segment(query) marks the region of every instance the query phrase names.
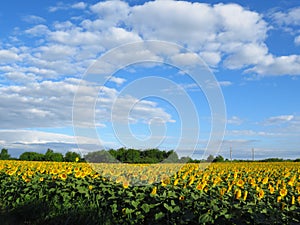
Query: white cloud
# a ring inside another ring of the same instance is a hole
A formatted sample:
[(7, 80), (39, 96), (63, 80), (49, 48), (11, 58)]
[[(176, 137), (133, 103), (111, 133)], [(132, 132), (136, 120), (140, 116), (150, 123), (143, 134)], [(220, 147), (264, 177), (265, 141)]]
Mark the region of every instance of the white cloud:
[(102, 140), (97, 137), (97, 139), (87, 137), (47, 132), (35, 130), (30, 130), (0, 129), (0, 143), (1, 147), (8, 149), (9, 153), (12, 157), (19, 157), (19, 155), (26, 151), (32, 151), (36, 152), (45, 153), (48, 148), (60, 153), (64, 154), (68, 151), (74, 151), (79, 153), (83, 155), (92, 150), (99, 150), (105, 148), (116, 148), (121, 146), (113, 142), (107, 141)]
[(79, 2), (72, 4), (66, 4), (62, 2), (59, 2), (54, 6), (49, 7), (49, 12), (55, 12), (60, 10), (64, 10), (73, 9), (83, 10), (87, 7), (87, 3), (83, 2)]
[[(221, 64), (227, 69), (242, 69), (246, 72), (262, 75), (299, 75), (300, 67), (300, 55), (275, 56), (270, 52), (266, 43), (267, 33), (271, 26), (263, 19), (263, 15), (236, 4), (218, 4), (214, 5), (181, 1), (152, 1), (133, 6), (121, 1), (102, 1), (93, 5), (82, 2), (67, 4), (61, 2), (48, 9), (50, 11), (78, 9), (72, 11), (72, 18), (44, 25), (45, 19), (32, 15), (23, 18), (29, 23), (33, 23), (31, 28), (19, 33), (14, 40), (20, 39), (24, 34), (31, 39), (20, 47), (8, 48), (15, 44), (3, 39), (1, 43), (0, 58), (0, 68), (4, 81), (8, 86), (0, 86), (0, 122), (2, 128), (54, 127), (71, 125), (73, 98), (79, 83), (78, 79), (93, 62), (106, 51), (122, 44), (144, 40), (154, 39), (169, 41), (185, 46), (196, 53), (182, 53), (175, 47), (162, 54), (165, 49), (136, 49), (135, 53), (130, 55), (126, 51), (117, 53), (114, 59), (117, 64), (145, 58), (156, 60), (161, 60), (161, 55), (173, 56), (173, 63), (185, 66), (193, 65), (199, 55), (210, 67), (215, 67)], [(165, 122), (174, 122), (171, 115), (152, 101), (139, 101), (133, 96), (121, 96), (116, 117), (123, 122), (129, 117), (121, 113), (128, 110), (128, 106), (136, 103), (130, 115), (130, 122), (141, 121), (145, 123), (154, 117), (160, 117)], [(112, 88), (106, 88), (101, 99), (101, 104), (96, 109), (97, 117), (96, 126), (105, 127), (104, 123), (110, 119), (111, 107), (119, 92)], [(279, 12), (273, 17), (284, 26), (300, 26), (299, 8), (294, 8), (287, 12)], [(266, 121), (270, 123), (288, 124), (284, 131), (291, 132), (300, 128), (299, 118), (284, 116), (272, 117)], [(86, 84), (81, 97), (82, 103), (82, 115), (93, 110), (88, 110), (84, 107), (94, 101), (94, 95), (98, 90), (94, 85)], [(246, 131), (232, 131), (231, 135), (268, 136), (280, 133), (265, 131), (244, 130)], [(99, 68), (101, 72), (110, 71), (112, 65), (108, 63), (99, 65), (94, 67), (96, 73)], [(110, 80), (118, 85), (123, 84), (126, 80), (119, 77), (114, 77)], [(240, 124), (243, 120), (234, 116), (227, 121), (232, 124)], [(199, 89), (193, 84), (180, 85), (189, 91)], [(224, 87), (232, 85), (231, 81), (221, 81), (217, 84)], [(294, 39), (295, 44), (300, 44), (300, 37)]]
[(206, 51), (204, 52), (200, 52), (200, 55), (205, 63), (206, 63), (210, 66), (217, 66), (221, 60), (221, 56), (219, 52), (210, 52)]
[(13, 71), (13, 68), (12, 71), (6, 72), (4, 73), (5, 77), (11, 81), (13, 81), (17, 83), (20, 83), (25, 84), (29, 82), (33, 82), (37, 80), (37, 76), (35, 74), (31, 73), (27, 73), (19, 71)]
[(245, 137), (262, 136), (279, 136), (283, 135), (283, 133), (279, 133), (263, 131), (246, 130), (227, 130), (226, 132), (226, 136), (241, 136)]
[[(19, 130), (1, 129), (0, 131), (1, 141), (7, 145), (16, 143), (23, 144), (44, 144), (53, 142), (58, 143), (75, 143), (76, 141), (75, 137), (70, 135), (54, 133), (40, 131), (34, 130)], [(97, 140), (85, 137), (83, 137), (79, 139), (84, 142), (80, 144), (96, 144)]]
[(4, 64), (14, 62), (18, 60), (19, 60), (19, 56), (15, 51), (11, 50), (4, 49), (0, 49), (0, 64)]
[(294, 25), (299, 26), (300, 24), (300, 7), (296, 7), (291, 9), (286, 12), (280, 11), (273, 13), (271, 17), (275, 20), (275, 22), (279, 24), (280, 25)]
[(294, 42), (296, 45), (300, 45), (300, 36), (296, 36), (298, 37), (295, 37)]
[[(115, 118), (121, 122), (128, 121), (128, 116), (127, 112), (131, 111), (130, 116), (133, 121), (147, 123), (154, 118), (160, 118), (165, 122), (173, 122), (171, 115), (162, 108), (157, 106), (156, 102), (142, 100), (140, 101), (133, 96), (120, 96), (116, 89), (105, 87), (100, 87), (92, 83), (91, 84), (85, 83), (78, 89), (80, 80), (72, 78), (59, 81), (28, 82), (25, 86), (12, 85), (10, 86), (0, 86), (0, 119), (1, 127), (10, 129), (19, 128), (44, 127), (51, 127), (72, 126), (72, 115), (73, 107), (78, 107), (74, 110), (80, 112), (78, 119), (89, 126), (93, 126), (96, 123), (100, 126), (111, 120), (111, 114), (115, 112)], [(75, 93), (79, 96), (79, 104), (73, 105), (73, 101)], [(115, 77), (113, 81), (120, 84), (126, 80), (121, 78)], [(95, 110), (94, 106), (98, 97), (98, 103)], [(114, 112), (111, 111), (114, 104), (115, 110)], [(96, 114), (96, 122), (92, 119)], [(100, 97), (97, 95), (101, 89)]]
[(28, 16), (24, 16), (23, 15), (22, 20), (28, 23), (43, 23), (47, 21), (43, 18), (39, 16), (33, 15), (26, 15)]
[[(155, 1), (147, 2), (141, 5), (129, 6), (127, 2), (115, 1), (105, 1), (89, 6), (90, 13), (97, 14), (96, 20), (82, 16), (80, 20), (73, 23), (69, 20), (63, 21), (56, 21), (52, 27), (40, 24), (26, 30), (25, 33), (39, 39), (34, 39), (39, 47), (32, 47), (26, 51), (27, 55), (23, 57), (22, 64), (32, 64), (37, 67), (46, 67), (45, 69), (53, 70), (58, 74), (66, 74), (76, 76), (81, 75), (85, 68), (102, 53), (107, 50), (126, 43), (140, 41), (144, 39), (156, 39), (174, 42), (186, 46), (200, 56), (209, 66), (216, 67), (222, 62), (225, 68), (234, 69), (244, 68), (246, 72), (262, 75), (299, 75), (299, 55), (275, 56), (270, 53), (265, 41), (269, 27), (262, 15), (236, 4), (219, 4), (213, 5), (180, 1)], [(191, 54), (187, 54), (174, 51), (173, 61), (186, 65), (190, 65), (196, 62)], [(72, 5), (59, 3), (49, 11), (64, 10), (74, 7), (82, 10), (87, 8), (87, 3), (79, 2)], [(155, 51), (151, 53), (155, 59), (161, 53)], [(298, 39), (294, 39), (296, 44)]]
[(92, 32), (86, 31), (88, 32), (82, 32), (81, 29), (77, 28), (78, 29), (73, 29), (66, 31), (57, 31), (51, 32), (50, 36), (50, 40), (63, 44), (72, 45), (78, 45), (82, 44), (89, 45), (96, 45), (101, 43), (100, 40), (100, 35), (95, 32), (96, 33)]
[(232, 116), (231, 118), (227, 120), (228, 125), (229, 124), (236, 125), (241, 125), (243, 122), (243, 120), (236, 116)]
[(265, 125), (277, 125), (288, 122), (294, 119), (294, 115), (279, 115), (281, 116), (276, 116), (268, 118), (265, 122)]
[(262, 18), (262, 16), (257, 13), (253, 11), (248, 10), (236, 4), (219, 4), (214, 6), (214, 9), (219, 19), (218, 24), (222, 30), (219, 33), (217, 39), (224, 43), (240, 42), (245, 43), (249, 41), (254, 43), (263, 41), (266, 37), (266, 33), (268, 29), (266, 22)]
[(232, 85), (234, 84), (230, 81), (218, 81), (219, 85), (223, 87), (227, 87)]
[(50, 8), (48, 9), (50, 13), (51, 12), (57, 12), (55, 11), (66, 9), (66, 5), (65, 7), (61, 2), (60, 4), (58, 4), (55, 6), (48, 7)]
[(59, 2), (54, 6), (49, 7), (49, 12), (55, 12), (61, 10), (66, 10), (70, 8), (71, 8), (71, 6), (62, 2)]
[(116, 83), (118, 85), (122, 85), (125, 81), (126, 83), (126, 79), (118, 77), (113, 76), (111, 77), (110, 77), (109, 81)]
[(92, 12), (97, 14), (100, 19), (106, 22), (102, 25), (106, 24), (106, 26), (113, 26), (118, 25), (119, 22), (123, 20), (128, 16), (129, 12), (129, 7), (127, 3), (122, 1), (117, 0), (115, 1), (108, 1), (100, 2), (90, 7), (90, 8)]
[(268, 58), (267, 56), (268, 52), (268, 48), (264, 45), (260, 45), (252, 43), (248, 44), (245, 44), (237, 46), (233, 49), (231, 50), (234, 54), (231, 55), (227, 57), (224, 61), (224, 63), (227, 68), (234, 69), (239, 69), (245, 66), (254, 65), (256, 65), (262, 62), (266, 62)]
[(102, 33), (101, 36), (101, 40), (100, 42), (102, 46), (106, 49), (110, 49), (120, 45), (132, 42), (136, 42), (141, 41), (143, 40), (136, 34), (132, 32), (130, 32), (122, 28), (113, 27)]
[(72, 100), (77, 86), (67, 80), (58, 82), (46, 81), (38, 83), (34, 82), (25, 84), (27, 86), (14, 86), (0, 87), (0, 97), (1, 101), (0, 110), (2, 128), (50, 127), (54, 127), (67, 126), (71, 124), (72, 110)]
[(35, 50), (38, 53), (35, 53), (35, 56), (43, 60), (52, 61), (63, 60), (68, 57), (72, 57), (74, 56), (76, 52), (76, 48), (70, 46), (62, 45), (50, 45), (48, 46), (44, 46), (40, 47)]
[(45, 25), (40, 24), (38, 25), (37, 25), (29, 29), (25, 30), (25, 33), (33, 36), (42, 36), (46, 35), (49, 31), (48, 27)]
[(143, 5), (133, 6), (129, 19), (129, 23), (132, 24), (133, 29), (147, 39), (161, 39), (163, 40), (172, 41), (183, 44), (185, 41), (189, 42), (190, 47), (194, 47), (197, 45), (202, 46), (204, 42), (208, 41), (208, 42), (212, 41), (215, 37), (214, 31), (217, 25), (217, 19), (214, 15), (213, 9), (209, 5), (197, 3), (192, 4), (192, 3), (180, 1), (157, 1), (153, 2), (148, 2)]
[(185, 66), (190, 66), (195, 65), (198, 61), (199, 63), (199, 56), (195, 53), (180, 53), (171, 57), (171, 60), (175, 65), (184, 67)]
[(130, 14), (129, 21), (135, 31), (141, 34), (144, 38), (151, 39), (160, 39), (177, 42), (183, 44), (188, 44), (189, 48), (197, 50), (204, 49), (206, 45), (212, 46), (215, 43), (234, 43), (259, 42), (265, 39), (267, 30), (266, 24), (258, 13), (247, 10), (236, 4), (220, 4), (212, 6), (201, 3), (193, 3), (181, 1), (155, 1), (153, 2), (148, 2), (143, 5), (136, 6), (132, 8), (132, 13)]
[(224, 87), (231, 86), (233, 83), (229, 81), (219, 81), (205, 80), (205, 84), (207, 88), (217, 88), (219, 86)]
[(279, 75), (277, 76), (284, 75), (300, 75), (300, 55), (292, 55), (275, 57), (272, 55), (267, 55), (265, 59), (261, 61), (256, 65), (252, 68), (246, 70), (245, 72), (253, 72), (258, 74), (267, 76), (272, 75)]
[(84, 2), (79, 2), (74, 4), (70, 7), (72, 8), (77, 9), (85, 9), (87, 6), (88, 5)]

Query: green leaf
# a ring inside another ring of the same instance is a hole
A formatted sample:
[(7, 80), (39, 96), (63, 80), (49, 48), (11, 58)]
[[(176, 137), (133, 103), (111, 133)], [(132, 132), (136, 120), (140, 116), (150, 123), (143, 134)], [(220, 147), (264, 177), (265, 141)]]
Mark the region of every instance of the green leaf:
[(126, 208), (125, 212), (127, 213), (125, 214), (130, 214), (134, 212), (134, 210), (132, 209)]
[(173, 208), (166, 203), (163, 204), (166, 209), (171, 212), (173, 212)]
[(175, 192), (171, 191), (168, 191), (168, 197), (176, 197), (176, 196)]
[(150, 210), (150, 206), (148, 204), (144, 203), (141, 208), (142, 208), (145, 213), (148, 213)]
[(113, 214), (114, 213), (118, 212), (117, 208), (117, 204), (116, 203), (112, 205), (111, 206)]
[(156, 213), (155, 216), (155, 220), (158, 220), (162, 218), (163, 216), (164, 218), (164, 213), (162, 212), (158, 212), (160, 213)]
[(179, 212), (180, 211), (180, 207), (179, 206), (175, 206), (173, 209), (174, 212)]
[(135, 207), (133, 208), (137, 208), (137, 207), (139, 204), (139, 202), (137, 201), (132, 201), (131, 204)]
[(200, 215), (199, 219), (199, 223), (201, 224), (209, 222), (212, 222), (212, 218), (209, 212), (206, 213), (201, 215)]

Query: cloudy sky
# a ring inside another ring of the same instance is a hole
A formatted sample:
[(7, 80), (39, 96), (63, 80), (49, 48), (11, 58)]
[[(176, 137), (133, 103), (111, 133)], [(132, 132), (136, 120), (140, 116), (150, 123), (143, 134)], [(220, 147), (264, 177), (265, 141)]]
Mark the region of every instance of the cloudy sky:
[(229, 158), (229, 150), (231, 146), (234, 158), (251, 159), (251, 148), (255, 149), (256, 158), (278, 157), (285, 158), (300, 158), (300, 76), (300, 8), (298, 0), (255, 1), (157, 1), (77, 1), (27, 0), (0, 1), (0, 148), (7, 148), (13, 157), (25, 151), (45, 152), (48, 147), (61, 152), (71, 150), (84, 152), (102, 148), (133, 147), (143, 149), (155, 146), (163, 150), (176, 149), (180, 155), (188, 155), (199, 158), (210, 152)]

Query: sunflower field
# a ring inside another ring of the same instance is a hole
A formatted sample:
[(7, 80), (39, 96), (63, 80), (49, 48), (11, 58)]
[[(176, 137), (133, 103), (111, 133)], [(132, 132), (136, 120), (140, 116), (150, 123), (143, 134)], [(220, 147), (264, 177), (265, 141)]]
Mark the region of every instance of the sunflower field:
[(156, 164), (152, 165), (142, 164), (100, 164), (78, 163), (37, 162), (2, 160), (0, 164), (0, 212), (1, 224), (5, 225), (16, 224), (73, 224), (165, 224), (300, 224), (300, 163), (295, 162), (265, 163), (259, 162), (196, 164)]

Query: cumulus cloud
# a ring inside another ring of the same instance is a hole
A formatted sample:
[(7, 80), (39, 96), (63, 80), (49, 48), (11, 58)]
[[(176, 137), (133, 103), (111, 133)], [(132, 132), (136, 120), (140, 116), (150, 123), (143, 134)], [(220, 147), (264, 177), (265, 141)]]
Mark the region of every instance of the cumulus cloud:
[(45, 25), (40, 24), (38, 25), (37, 25), (29, 29), (25, 30), (25, 33), (29, 35), (36, 36), (43, 36), (48, 34), (48, 32), (50, 32), (47, 26)]
[(129, 19), (130, 23), (135, 31), (139, 33), (145, 38), (152, 39), (160, 39), (172, 41), (183, 44), (188, 44), (190, 48), (198, 50), (204, 48), (206, 44), (217, 42), (225, 43), (244, 42), (257, 42), (265, 39), (267, 28), (266, 24), (258, 13), (252, 12), (244, 9), (240, 6), (236, 4), (219, 4), (212, 6), (201, 3), (194, 3), (179, 1), (156, 1), (154, 2), (148, 2), (143, 5), (133, 7)]
[[(94, 113), (98, 124), (102, 127), (105, 122), (111, 121), (111, 109), (117, 98), (120, 98), (115, 107), (116, 118), (120, 121), (128, 121), (128, 115), (124, 113), (131, 110), (125, 108), (135, 104), (130, 115), (133, 121), (141, 121), (146, 123), (153, 118), (161, 118), (166, 122), (172, 122), (171, 115), (164, 111), (164, 109), (157, 106), (156, 102), (142, 100), (140, 101), (133, 96), (117, 96), (120, 94), (113, 88), (104, 87), (100, 88), (94, 84), (82, 84), (78, 90), (80, 79), (67, 79), (60, 81), (46, 81), (29, 83), (25, 86), (6, 86), (0, 87), (0, 118), (2, 128), (19, 128), (42, 127), (59, 127), (72, 125), (72, 111), (74, 107), (82, 113), (79, 118), (82, 118), (82, 122), (89, 122), (87, 126), (94, 126), (96, 122), (87, 118), (94, 118)], [(80, 104), (73, 106), (73, 100), (76, 93), (79, 97)], [(115, 82), (122, 83), (125, 79), (115, 77)], [(94, 106), (99, 90), (100, 94), (95, 110)], [(86, 117), (87, 113), (92, 117)]]
[(299, 76), (300, 75), (299, 70), (300, 72), (300, 55), (294, 55), (282, 56), (276, 57), (272, 55), (268, 55), (265, 59), (261, 61), (252, 68), (246, 70), (245, 72), (249, 73), (253, 72), (258, 74), (267, 76), (274, 75), (279, 75), (277, 76), (284, 75), (295, 75)]
[[(263, 15), (236, 4), (217, 4), (213, 5), (195, 2), (175, 1), (152, 1), (132, 6), (125, 2), (119, 1), (102, 1), (92, 5), (82, 2), (71, 4), (59, 3), (48, 10), (52, 12), (74, 9), (74, 13), (80, 14), (77, 18), (45, 25), (45, 19), (32, 15), (24, 18), (27, 22), (32, 23), (31, 27), (18, 34), (30, 39), (30, 46), (25, 43), (14, 47), (12, 43), (1, 43), (0, 54), (0, 70), (3, 75), (1, 82), (6, 84), (0, 87), (0, 120), (2, 128), (19, 128), (47, 126), (53, 127), (71, 124), (72, 101), (78, 86), (79, 78), (96, 59), (108, 50), (126, 43), (152, 39), (174, 42), (187, 47), (196, 53), (184, 53), (175, 48), (169, 49), (167, 54), (173, 54), (172, 61), (178, 65), (189, 66), (196, 62), (199, 55), (211, 68), (221, 65), (226, 69), (242, 69), (246, 73), (252, 73), (264, 76), (269, 75), (300, 75), (300, 55), (276, 56), (270, 52), (266, 42), (267, 34), (270, 26), (264, 19)], [(153, 102), (149, 101), (140, 101), (131, 115), (132, 122), (140, 119), (146, 122), (149, 118), (157, 116), (162, 118), (167, 122), (173, 121), (169, 114)], [(136, 49), (134, 55), (119, 51), (115, 56), (116, 63), (136, 61), (142, 58), (160, 61), (162, 54), (162, 49)], [(115, 89), (111, 88), (106, 90), (105, 96), (101, 98), (104, 108), (97, 108), (95, 112), (100, 112), (97, 123), (102, 126), (106, 116), (110, 116), (109, 108), (118, 94)], [(299, 26), (299, 8), (295, 8), (285, 12), (278, 12), (274, 14), (274, 19), (283, 26)], [(98, 90), (92, 85), (87, 85), (82, 96), (83, 105), (94, 100), (91, 93)], [(93, 66), (94, 73), (111, 71), (110, 63)], [(123, 96), (120, 101), (123, 105), (119, 106), (120, 111), (128, 104), (138, 101), (132, 96)], [(125, 82), (124, 78), (114, 77), (110, 80), (119, 86)], [(284, 122), (285, 117), (269, 118), (269, 123)], [(232, 85), (231, 81), (220, 81), (218, 85), (225, 86)], [(238, 118), (232, 117), (230, 122), (238, 123)], [(297, 126), (295, 118), (291, 118), (289, 122)], [(300, 44), (299, 37), (295, 37), (294, 44)], [(196, 89), (191, 86), (185, 86), (188, 90)], [(125, 117), (121, 114), (117, 117), (121, 120)], [(92, 15), (87, 18), (87, 14)]]
[(5, 64), (17, 61), (18, 59), (19, 61), (19, 57), (18, 53), (11, 49), (0, 49), (0, 64)]
[(110, 77), (109, 81), (112, 82), (116, 83), (118, 85), (122, 85), (125, 81), (126, 83), (126, 79), (118, 77), (113, 76), (111, 77)]
[(90, 8), (92, 12), (97, 14), (100, 20), (105, 21), (105, 25), (104, 23), (101, 25), (110, 26), (114, 26), (116, 25), (125, 19), (126, 19), (130, 11), (130, 7), (127, 3), (122, 1), (117, 0), (115, 1), (106, 1), (97, 3), (91, 6)]
[(274, 12), (271, 17), (273, 18), (276, 23), (280, 25), (284, 25), (288, 26), (291, 25), (295, 25), (299, 26), (300, 24), (300, 7), (296, 7), (291, 9), (286, 12), (280, 11)]
[(239, 69), (245, 66), (254, 65), (256, 65), (263, 61), (264, 63), (267, 59), (268, 50), (265, 45), (260, 45), (252, 43), (250, 44), (246, 44), (238, 46), (237, 46), (231, 50), (234, 54), (231, 55), (227, 57), (224, 61), (224, 63), (227, 68), (234, 69)]
[[(37, 46), (31, 46), (23, 57), (22, 65), (29, 64), (47, 69), (54, 70), (57, 74), (78, 76), (100, 55), (107, 50), (126, 43), (139, 41), (147, 39), (156, 39), (174, 42), (186, 46), (197, 54), (211, 67), (216, 67), (222, 63), (227, 69), (243, 69), (247, 72), (262, 75), (299, 75), (299, 55), (276, 56), (269, 52), (268, 47), (265, 42), (270, 25), (263, 19), (263, 15), (245, 8), (237, 4), (217, 4), (213, 5), (180, 1), (153, 1), (138, 5), (129, 6), (127, 2), (117, 1), (104, 1), (89, 6), (82, 1), (71, 5), (60, 3), (50, 9), (51, 12), (74, 8), (81, 10), (90, 10), (97, 18), (85, 18), (85, 11), (77, 23), (73, 20), (57, 21), (50, 27), (43, 24), (38, 24), (26, 30), (25, 33), (35, 39)], [(187, 55), (174, 51), (174, 61), (185, 64), (195, 62), (191, 55)], [(17, 53), (2, 52), (3, 61), (14, 63), (18, 57)], [(296, 19), (296, 9), (290, 11), (286, 23), (291, 23), (292, 19)], [(273, 17), (280, 18), (281, 14), (279, 14)], [(10, 51), (8, 48), (1, 51)], [(295, 38), (295, 44), (299, 39)], [(159, 54), (157, 51), (151, 54)]]

